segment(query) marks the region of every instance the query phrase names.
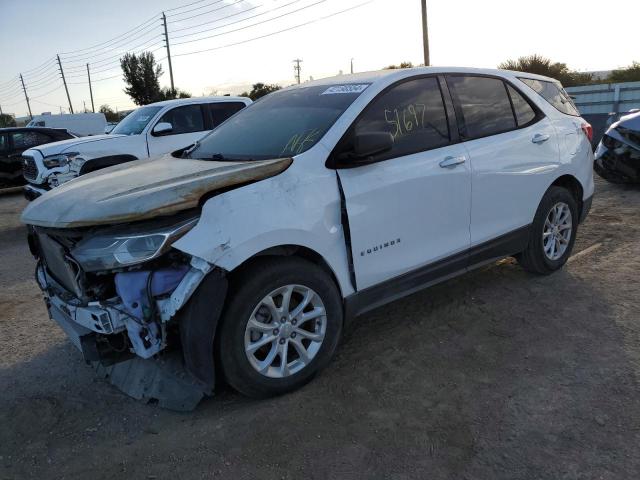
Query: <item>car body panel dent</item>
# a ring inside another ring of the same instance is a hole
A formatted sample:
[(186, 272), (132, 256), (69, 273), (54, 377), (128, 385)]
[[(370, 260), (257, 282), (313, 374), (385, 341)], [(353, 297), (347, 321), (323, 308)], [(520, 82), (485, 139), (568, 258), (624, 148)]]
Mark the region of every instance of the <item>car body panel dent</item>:
[(321, 256), (333, 271), (343, 295), (354, 292), (349, 276), (349, 269), (340, 214), (340, 197), (335, 173), (325, 168), (321, 162), (314, 162), (318, 155), (317, 149), (325, 147), (319, 144), (308, 151), (296, 157), (291, 167), (279, 175), (208, 199), (204, 205), (198, 224), (172, 246), (190, 255), (201, 258), (225, 270), (231, 271), (255, 255), (273, 247), (290, 245), (308, 248)]
[(261, 161), (233, 162), (220, 162), (186, 159), (177, 159), (165, 154), (161, 159), (140, 160), (111, 167), (82, 176), (38, 198), (27, 207), (22, 215), (22, 222), (43, 227), (70, 228), (137, 221), (170, 214), (197, 207), (202, 196), (219, 189), (262, 179), (280, 173), (291, 165), (292, 159), (288, 158)]

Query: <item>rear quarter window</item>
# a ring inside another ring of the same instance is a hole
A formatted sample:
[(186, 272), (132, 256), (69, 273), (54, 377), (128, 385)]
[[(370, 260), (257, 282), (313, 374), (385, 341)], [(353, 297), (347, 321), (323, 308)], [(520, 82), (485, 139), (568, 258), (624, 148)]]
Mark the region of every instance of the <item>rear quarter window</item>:
[(562, 113), (574, 116), (581, 116), (571, 97), (570, 97), (559, 82), (546, 81), (534, 79), (519, 77), (520, 80), (531, 88), (555, 108)]
[(221, 103), (212, 103), (207, 105), (210, 113), (212, 122), (212, 126), (215, 128), (237, 112), (242, 109), (247, 105), (241, 102), (223, 102)]

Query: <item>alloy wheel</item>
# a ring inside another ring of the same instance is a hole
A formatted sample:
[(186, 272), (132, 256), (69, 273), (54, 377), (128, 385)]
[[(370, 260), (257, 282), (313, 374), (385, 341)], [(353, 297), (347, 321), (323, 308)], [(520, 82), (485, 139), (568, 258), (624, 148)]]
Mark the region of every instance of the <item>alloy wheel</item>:
[(253, 368), (259, 373), (270, 378), (283, 378), (295, 374), (307, 366), (317, 354), (325, 337), (327, 322), (325, 306), (318, 294), (311, 289), (302, 285), (286, 285), (275, 290), (264, 297), (254, 309), (246, 325), (244, 339), (245, 354)]
[(545, 220), (542, 237), (544, 253), (549, 260), (555, 261), (561, 258), (567, 250), (571, 239), (572, 231), (572, 217), (570, 208), (565, 202), (557, 202), (550, 210)]

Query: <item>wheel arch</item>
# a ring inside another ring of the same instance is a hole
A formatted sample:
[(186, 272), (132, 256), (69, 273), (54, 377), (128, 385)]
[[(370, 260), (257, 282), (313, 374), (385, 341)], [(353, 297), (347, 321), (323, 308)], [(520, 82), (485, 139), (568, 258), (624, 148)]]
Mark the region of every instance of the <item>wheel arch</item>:
[(295, 256), (306, 260), (318, 266), (329, 275), (336, 286), (342, 299), (345, 296), (341, 285), (335, 272), (326, 259), (318, 252), (306, 246), (294, 244), (282, 244), (284, 245), (273, 246), (262, 250), (249, 257), (228, 273), (232, 276), (238, 275), (238, 273), (249, 268), (258, 260), (265, 257), (286, 257)]
[(575, 176), (568, 174), (564, 174), (556, 179), (550, 186), (558, 186), (567, 189), (574, 197), (578, 206), (578, 218), (582, 218), (582, 210), (584, 205), (583, 198), (584, 193), (584, 189), (581, 183)]

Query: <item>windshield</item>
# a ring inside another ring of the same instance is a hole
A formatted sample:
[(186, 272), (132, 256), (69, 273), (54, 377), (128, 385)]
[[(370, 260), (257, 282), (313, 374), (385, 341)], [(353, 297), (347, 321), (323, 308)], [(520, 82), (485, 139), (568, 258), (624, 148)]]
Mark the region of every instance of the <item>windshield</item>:
[(315, 145), (356, 98), (367, 88), (368, 84), (330, 85), (298, 88), (274, 92), (239, 112), (203, 138), (189, 156), (193, 158), (205, 159), (256, 160), (298, 155)]
[(161, 106), (145, 106), (147, 107), (142, 107), (132, 112), (117, 124), (111, 132), (111, 134), (132, 135), (137, 135), (141, 133), (150, 121), (162, 108)]

